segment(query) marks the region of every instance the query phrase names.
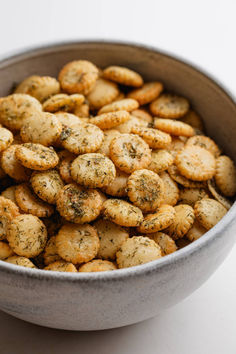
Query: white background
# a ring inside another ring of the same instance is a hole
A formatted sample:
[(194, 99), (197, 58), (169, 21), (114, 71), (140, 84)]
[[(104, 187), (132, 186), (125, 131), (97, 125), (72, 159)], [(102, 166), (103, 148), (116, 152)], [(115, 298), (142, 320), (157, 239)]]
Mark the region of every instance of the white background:
[[(38, 0), (10, 0), (6, 1), (0, 0), (1, 7), (0, 32), (0, 55), (28, 46), (56, 40), (94, 38), (128, 40), (152, 45), (171, 52), (190, 60), (214, 75), (236, 95), (236, 49), (235, 45), (236, 25), (236, 0), (219, 1), (215, 0), (196, 1), (186, 0), (170, 1), (140, 0), (93, 0)], [(114, 330), (99, 332), (65, 332), (48, 329), (28, 324), (0, 312), (0, 354), (54, 353), (113, 354), (157, 354), (236, 354), (236, 247), (229, 257), (205, 285), (183, 302), (158, 317), (136, 325)]]

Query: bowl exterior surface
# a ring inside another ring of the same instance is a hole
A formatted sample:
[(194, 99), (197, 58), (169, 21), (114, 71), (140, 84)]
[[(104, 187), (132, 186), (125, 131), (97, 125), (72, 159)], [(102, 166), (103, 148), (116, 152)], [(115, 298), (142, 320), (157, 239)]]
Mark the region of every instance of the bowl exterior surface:
[[(161, 259), (141, 266), (110, 272), (87, 274), (72, 274), (26, 269), (0, 261), (0, 309), (18, 318), (41, 325), (55, 328), (71, 330), (99, 330), (123, 326), (138, 322), (154, 316), (169, 307), (174, 305), (189, 295), (206, 281), (223, 261), (232, 248), (236, 238), (234, 219), (236, 215), (236, 206), (234, 205), (222, 220), (202, 238), (187, 247)], [(0, 62), (0, 96), (7, 95), (15, 84), (27, 76), (34, 74), (57, 76), (59, 70), (66, 62), (76, 59), (87, 59), (102, 67), (112, 64), (128, 66), (141, 73), (146, 80), (159, 80), (164, 82), (167, 89), (186, 96), (203, 118), (208, 132), (224, 149), (225, 153), (235, 159), (236, 153), (236, 108), (232, 98), (216, 83), (193, 67), (172, 57), (146, 47), (116, 43), (94, 42), (77, 42), (41, 48), (15, 56)]]

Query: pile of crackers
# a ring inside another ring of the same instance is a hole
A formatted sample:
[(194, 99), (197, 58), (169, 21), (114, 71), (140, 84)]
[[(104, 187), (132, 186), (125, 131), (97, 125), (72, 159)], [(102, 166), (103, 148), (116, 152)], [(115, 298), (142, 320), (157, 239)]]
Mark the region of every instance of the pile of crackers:
[(156, 81), (145, 83), (140, 74), (126, 67), (110, 66), (103, 70), (86, 60), (76, 60), (66, 64), (59, 73), (58, 78), (36, 75), (28, 77), (17, 86), (13, 94), (0, 98), (0, 181), (1, 185), (0, 208), (0, 259), (21, 266), (55, 271), (76, 272), (93, 272), (114, 270), (138, 265), (161, 258), (195, 241), (218, 223), (231, 206), (236, 190), (236, 169), (231, 158), (223, 154), (217, 143), (205, 134), (201, 117), (191, 109), (189, 101), (185, 98), (165, 91), (163, 83)]

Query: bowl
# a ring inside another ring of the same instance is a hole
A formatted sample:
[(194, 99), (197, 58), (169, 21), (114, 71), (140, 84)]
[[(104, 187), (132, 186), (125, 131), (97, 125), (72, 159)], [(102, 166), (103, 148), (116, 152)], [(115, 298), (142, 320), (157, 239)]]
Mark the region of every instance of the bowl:
[[(90, 273), (63, 273), (30, 269), (17, 266), (0, 261), (0, 309), (18, 318), (37, 324), (54, 328), (70, 330), (101, 330), (129, 325), (152, 317), (183, 300), (204, 283), (225, 259), (233, 246), (236, 237), (234, 226), (236, 214), (236, 205), (234, 204), (222, 220), (202, 237), (188, 246), (159, 260), (133, 267), (112, 272)], [(14, 85), (27, 76), (34, 74), (57, 76), (58, 71), (66, 62), (76, 59), (87, 59), (102, 67), (112, 64), (123, 65), (138, 71), (148, 81), (157, 79), (164, 82), (167, 89), (187, 97), (196, 111), (203, 117), (208, 134), (215, 139), (228, 155), (235, 159), (236, 153), (236, 106), (230, 94), (218, 83), (194, 66), (172, 56), (150, 47), (128, 43), (92, 41), (56, 44), (32, 49), (1, 60), (0, 65), (0, 97), (9, 93)]]

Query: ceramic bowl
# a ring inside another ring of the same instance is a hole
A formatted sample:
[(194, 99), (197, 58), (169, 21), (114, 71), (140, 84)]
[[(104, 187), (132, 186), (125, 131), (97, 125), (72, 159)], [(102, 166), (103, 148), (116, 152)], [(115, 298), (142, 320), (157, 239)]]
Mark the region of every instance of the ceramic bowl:
[[(176, 304), (188, 296), (205, 282), (225, 259), (235, 242), (234, 220), (236, 215), (235, 203), (222, 220), (201, 238), (188, 246), (159, 260), (131, 268), (111, 272), (71, 274), (30, 269), (17, 266), (0, 261), (0, 309), (18, 318), (37, 324), (60, 329), (75, 330), (99, 330), (129, 325), (149, 318)], [(230, 157), (236, 158), (236, 106), (231, 96), (220, 84), (192, 65), (153, 48), (129, 43), (87, 41), (58, 44), (32, 49), (5, 59), (0, 62), (0, 97), (9, 93), (15, 83), (32, 74), (57, 76), (59, 69), (67, 62), (76, 59), (87, 59), (102, 67), (112, 64), (123, 65), (138, 71), (147, 80), (159, 80), (164, 82), (166, 89), (181, 94), (189, 99), (194, 109), (203, 117), (208, 135), (212, 136)]]

